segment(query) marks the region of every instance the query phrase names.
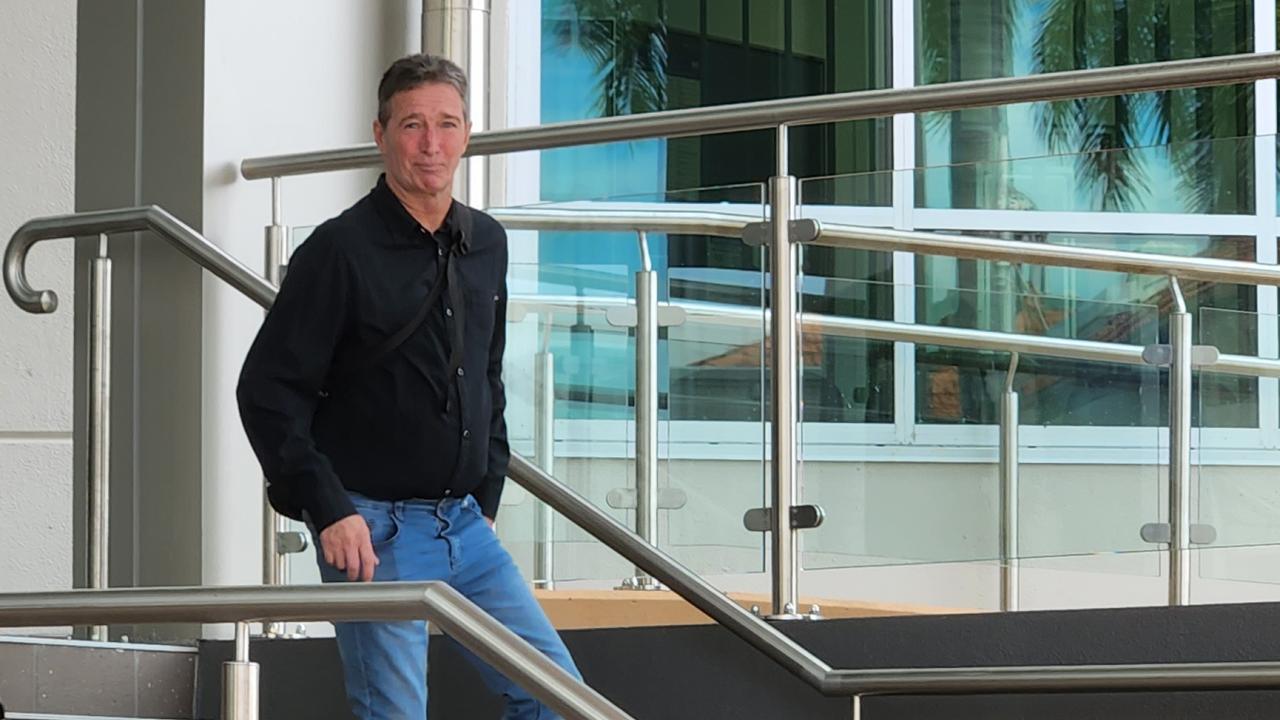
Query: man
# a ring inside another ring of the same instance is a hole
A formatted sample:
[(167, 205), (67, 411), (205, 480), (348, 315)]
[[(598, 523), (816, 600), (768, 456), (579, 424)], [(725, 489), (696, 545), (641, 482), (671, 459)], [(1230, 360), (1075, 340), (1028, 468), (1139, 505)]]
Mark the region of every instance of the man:
[[(505, 336), (507, 246), (504, 230), (491, 217), (451, 199), (452, 179), (470, 138), (465, 75), (455, 64), (436, 56), (414, 55), (394, 62), (381, 79), (373, 133), (386, 169), (373, 191), (341, 215), (322, 224), (294, 254), (281, 290), (246, 359), (237, 393), (243, 424), (265, 472), (272, 506), (287, 516), (306, 520), (315, 538), (323, 581), (444, 580), (576, 676), (570, 656), (492, 530), (509, 458), (504, 418), (505, 396), (501, 375)], [(363, 720), (426, 717), (427, 632), (422, 622), (337, 623), (337, 636), (351, 708)], [(548, 718), (552, 712), (474, 657), (491, 688), (507, 697), (507, 718)]]

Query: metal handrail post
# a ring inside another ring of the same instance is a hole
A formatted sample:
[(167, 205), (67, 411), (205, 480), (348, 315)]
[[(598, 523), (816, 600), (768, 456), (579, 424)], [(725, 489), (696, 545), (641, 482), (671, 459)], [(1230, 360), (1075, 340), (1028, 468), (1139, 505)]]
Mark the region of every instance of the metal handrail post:
[[(545, 322), (539, 323), (542, 335), (540, 351), (534, 357), (534, 425), (535, 461), (544, 472), (554, 476), (555, 468), (554, 446), (555, 442), (555, 403), (554, 358), (549, 346), (552, 329), (551, 317), (548, 311)], [(554, 589), (554, 514), (547, 504), (535, 498), (533, 586), (547, 589)]]
[[(466, 104), (469, 122), (477, 136), (487, 130), (490, 122), (489, 99), (494, 90), (491, 86), (490, 61), (491, 0), (426, 0), (422, 4), (422, 47), (425, 52), (447, 58), (462, 68), (468, 78)], [(454, 185), (456, 195), (469, 206), (482, 209), (489, 205), (489, 158), (473, 155), (459, 165)]]
[(288, 229), (283, 222), (283, 212), (281, 178), (272, 178), (272, 223), (266, 227), (265, 236), (265, 256), (264, 260), (265, 270), (264, 276), (267, 280), (278, 288), (283, 279), (287, 260), (287, 239)]
[(258, 720), (260, 703), (259, 696), (260, 669), (258, 664), (250, 661), (249, 624), (243, 621), (235, 623), (235, 655), (234, 660), (223, 663), (223, 678), (221, 712), (221, 720)]
[[(658, 366), (659, 335), (657, 274), (653, 267), (646, 234), (643, 230), (637, 234), (641, 260), (641, 269), (635, 273), (636, 291), (635, 389), (635, 449), (636, 533), (652, 546), (658, 546), (658, 437), (659, 407)], [(636, 588), (654, 588), (658, 583), (642, 568), (636, 567), (633, 582)]]
[(1020, 356), (1013, 352), (1001, 404), (999, 443), (999, 485), (1001, 562), (1000, 571), (1000, 607), (1002, 611), (1015, 611), (1019, 609), (1019, 558), (1018, 541), (1019, 523), (1018, 506), (1019, 484), (1019, 394), (1012, 388)]
[(1168, 565), (1168, 601), (1171, 606), (1182, 606), (1190, 603), (1190, 511), (1189, 500), (1191, 476), (1192, 388), (1192, 320), (1177, 278), (1170, 278), (1171, 286), (1177, 309), (1170, 315), (1169, 340), (1171, 351), (1169, 378), (1169, 438), (1168, 504), (1170, 535)]
[(644, 567), (652, 576), (701, 611), (802, 679), (815, 684), (831, 668), (825, 662), (735, 602), (700, 576), (678, 563), (661, 549), (651, 546), (597, 505), (554, 478), (547, 475), (523, 457), (513, 453), (507, 476), (553, 507), (559, 514), (575, 524), (635, 565)]
[[(262, 505), (262, 563), (263, 585), (280, 585), (288, 583), (288, 564), (286, 556), (281, 552), (279, 541), (281, 534), (288, 531), (287, 521), (272, 508), (264, 491)], [(281, 179), (272, 177), (272, 223), (266, 227), (265, 236), (264, 276), (269, 283), (278, 288), (282, 282), (285, 269), (287, 228), (283, 224)], [(280, 635), (284, 633), (284, 624), (279, 623), (264, 626), (263, 631), (268, 635)], [(267, 487), (264, 479), (262, 487)]]
[[(87, 547), (89, 559), (88, 568), (88, 588), (99, 589), (109, 588), (110, 475), (111, 337), (112, 311), (111, 295), (112, 265), (107, 255), (108, 235), (100, 233), (97, 255), (92, 261), (90, 323), (89, 439), (88, 466), (89, 497)], [(90, 630), (90, 639), (101, 642), (109, 639), (107, 625), (95, 625)]]
[(795, 302), (796, 254), (790, 236), (790, 224), (796, 209), (796, 178), (788, 173), (788, 126), (779, 125), (776, 132), (777, 174), (770, 181), (772, 240), (770, 251), (770, 286), (771, 450), (771, 504), (772, 615), (776, 617), (795, 617), (799, 606), (798, 575), (799, 556), (796, 535), (791, 518), (796, 499), (797, 403), (797, 318)]

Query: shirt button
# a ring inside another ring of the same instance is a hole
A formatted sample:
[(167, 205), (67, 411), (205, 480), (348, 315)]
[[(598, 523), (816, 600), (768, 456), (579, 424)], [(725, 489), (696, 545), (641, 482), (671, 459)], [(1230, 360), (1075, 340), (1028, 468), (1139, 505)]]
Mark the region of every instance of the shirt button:
[(446, 251), (442, 248), (438, 248), (438, 255), (440, 256), (444, 256)]
[(466, 374), (465, 373), (464, 369), (460, 367), (460, 368), (457, 369), (457, 375), (459, 376), (463, 376)]
[(464, 429), (462, 433), (462, 437), (465, 438), (469, 438), (470, 434), (469, 430)]
[(452, 490), (450, 489), (446, 489), (444, 493), (447, 496), (451, 496), (452, 494)]
[(446, 316), (451, 317), (453, 316), (453, 312), (451, 308), (446, 307), (445, 312)]

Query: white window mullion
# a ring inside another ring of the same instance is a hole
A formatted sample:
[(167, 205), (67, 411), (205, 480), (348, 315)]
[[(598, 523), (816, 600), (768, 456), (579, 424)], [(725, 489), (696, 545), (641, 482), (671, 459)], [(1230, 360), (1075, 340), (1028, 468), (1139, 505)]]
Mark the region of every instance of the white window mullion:
[[(893, 201), (895, 230), (914, 230), (916, 148), (915, 143), (915, 114), (898, 114), (893, 117)], [(914, 436), (916, 411), (916, 379), (915, 344), (894, 343), (895, 392), (894, 397), (896, 437), (899, 443), (909, 444)], [(915, 86), (915, 0), (892, 0), (891, 34), (893, 38), (892, 81), (895, 90)], [(914, 254), (895, 252), (893, 256), (894, 302), (894, 321), (914, 324), (916, 318), (915, 295), (915, 260)]]
[[(1275, 79), (1255, 82), (1255, 117), (1256, 259), (1258, 263), (1276, 264), (1278, 260), (1276, 238), (1277, 221), (1276, 180), (1277, 83)], [(1280, 358), (1280, 330), (1277, 326), (1277, 316), (1280, 312), (1280, 294), (1275, 286), (1258, 286), (1257, 291), (1259, 357)], [(1262, 377), (1259, 381), (1259, 416), (1262, 447), (1280, 448), (1280, 380)], [(1276, 23), (1276, 4), (1272, 2), (1254, 2), (1255, 52), (1274, 52), (1277, 48)]]
[[(504, 117), (492, 119), (506, 127), (531, 127), (541, 124), (542, 49), (542, 3), (507, 0), (507, 42), (509, 46), (505, 56), (505, 72), (507, 80)], [(539, 203), (541, 199), (541, 151), (531, 151), (503, 155), (505, 184), (493, 194), (493, 207), (514, 207)], [(517, 231), (510, 234), (511, 264), (536, 265), (539, 257), (539, 233), (531, 231)]]

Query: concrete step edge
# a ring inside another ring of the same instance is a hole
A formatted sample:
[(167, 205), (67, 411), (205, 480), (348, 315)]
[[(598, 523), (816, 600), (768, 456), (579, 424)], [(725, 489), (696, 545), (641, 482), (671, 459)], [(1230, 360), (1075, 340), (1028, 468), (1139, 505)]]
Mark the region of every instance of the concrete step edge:
[[(113, 716), (67, 714), (53, 714), (37, 713), (15, 712), (8, 712), (4, 715), (5, 720), (142, 720), (139, 718), (129, 718)], [(149, 720), (166, 720), (164, 719), (146, 719)]]

